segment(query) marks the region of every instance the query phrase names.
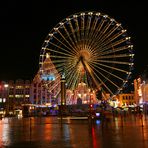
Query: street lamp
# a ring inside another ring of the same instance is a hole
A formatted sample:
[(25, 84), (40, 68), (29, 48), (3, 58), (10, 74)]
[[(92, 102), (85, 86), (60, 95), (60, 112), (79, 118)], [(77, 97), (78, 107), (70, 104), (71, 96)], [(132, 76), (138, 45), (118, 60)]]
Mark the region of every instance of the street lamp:
[[(63, 111), (64, 109), (65, 111), (66, 103), (66, 87), (65, 83), (66, 83), (65, 77), (65, 73), (63, 73), (61, 77), (61, 104), (60, 109), (61, 119), (62, 119)], [(62, 121), (62, 120), (61, 120), (61, 121)]]

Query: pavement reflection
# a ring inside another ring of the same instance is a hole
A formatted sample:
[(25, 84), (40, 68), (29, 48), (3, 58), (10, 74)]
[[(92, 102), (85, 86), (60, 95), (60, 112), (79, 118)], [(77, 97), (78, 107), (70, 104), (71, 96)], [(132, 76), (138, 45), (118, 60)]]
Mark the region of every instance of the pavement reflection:
[(125, 118), (115, 117), (108, 121), (94, 120), (96, 121), (89, 121), (86, 119), (81, 120), (77, 120), (63, 119), (62, 121), (56, 117), (42, 117), (20, 118), (21, 119), (15, 118), (3, 118), (0, 122), (0, 148), (10, 147), (11, 148), (30, 148), (28, 147), (36, 148), (41, 147), (48, 148), (82, 148), (80, 147), (87, 148), (113, 148), (111, 147), (118, 148), (140, 148), (140, 147), (144, 148), (148, 147), (148, 120), (145, 115), (142, 120), (138, 117), (130, 116)]

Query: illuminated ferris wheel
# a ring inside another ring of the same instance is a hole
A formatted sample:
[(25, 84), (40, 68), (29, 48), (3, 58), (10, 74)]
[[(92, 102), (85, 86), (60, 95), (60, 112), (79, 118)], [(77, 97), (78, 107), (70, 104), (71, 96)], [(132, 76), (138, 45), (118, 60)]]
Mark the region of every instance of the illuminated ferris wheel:
[(123, 29), (122, 25), (112, 18), (105, 14), (97, 12), (80, 12), (67, 17), (60, 22), (50, 31), (45, 40), (42, 46), (40, 54), (40, 68), (45, 60), (47, 52), (49, 54), (51, 59), (57, 70), (60, 75), (65, 74), (66, 83), (67, 89), (73, 90), (77, 87), (80, 82), (84, 82), (90, 89), (102, 89), (108, 93), (112, 96), (120, 92), (126, 85), (131, 74), (133, 67), (134, 54), (133, 53), (133, 46), (131, 43), (130, 38), (127, 34), (127, 30)]

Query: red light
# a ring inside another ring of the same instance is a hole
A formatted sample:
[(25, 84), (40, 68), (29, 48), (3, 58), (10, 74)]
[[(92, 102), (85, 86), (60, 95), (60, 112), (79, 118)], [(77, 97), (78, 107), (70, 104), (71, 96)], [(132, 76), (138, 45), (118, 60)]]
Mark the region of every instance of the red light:
[(91, 103), (90, 107), (92, 108), (93, 106)]

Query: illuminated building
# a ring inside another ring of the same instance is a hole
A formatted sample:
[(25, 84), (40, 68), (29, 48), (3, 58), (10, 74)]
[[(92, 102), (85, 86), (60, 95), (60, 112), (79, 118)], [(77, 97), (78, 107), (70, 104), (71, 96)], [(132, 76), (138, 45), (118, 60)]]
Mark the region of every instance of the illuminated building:
[(40, 76), (38, 73), (34, 78), (32, 83), (31, 86), (31, 93), (30, 100), (32, 104), (44, 104), (50, 102), (50, 96), (47, 89), (46, 90), (44, 86), (43, 88), (41, 81)]
[(92, 104), (90, 103), (94, 104), (98, 103), (98, 100), (96, 98), (96, 94), (95, 90), (93, 90), (89, 89), (85, 83), (84, 82), (80, 82), (82, 83), (79, 83), (77, 88), (76, 89), (72, 91), (73, 90), (67, 90), (66, 93), (67, 104), (77, 104), (77, 102), (80, 98), (82, 102), (82, 104)]
[(141, 77), (140, 77), (134, 80), (134, 90), (135, 94), (136, 102), (138, 105), (142, 105), (143, 103), (148, 102), (148, 85), (144, 79), (143, 81)]
[(142, 105), (146, 103), (147, 105), (148, 103), (148, 84), (147, 80), (143, 80), (142, 77), (140, 77), (134, 80), (134, 87), (135, 97), (137, 101), (138, 106), (139, 105)]
[[(4, 106), (7, 113), (9, 113), (13, 114), (15, 110), (20, 109), (22, 104), (26, 104), (30, 102), (29, 100), (30, 96), (30, 86), (31, 84), (29, 80), (24, 80), (26, 81), (19, 79), (15, 81), (11, 80), (6, 83), (2, 82), (1, 84), (0, 95), (0, 100), (3, 104), (3, 106)], [(7, 83), (7, 87), (6, 85)]]
[(137, 106), (138, 105), (141, 103), (142, 103), (143, 99), (142, 93), (141, 86), (142, 81), (140, 77), (139, 78), (134, 80), (134, 93)]
[[(61, 96), (60, 92), (61, 88), (61, 77), (57, 70), (56, 69), (50, 58), (50, 56), (48, 53), (45, 60), (37, 74), (35, 76), (32, 83), (31, 88), (31, 95), (30, 97), (31, 103), (36, 104), (47, 104), (47, 103), (51, 105), (56, 104), (60, 105), (61, 103)], [(82, 104), (96, 103), (99, 101), (96, 99), (95, 90), (90, 90), (83, 81), (82, 83), (79, 83), (77, 88), (75, 90), (71, 90), (67, 89), (66, 92), (66, 105), (77, 104), (77, 102), (80, 98), (82, 100)]]
[(9, 81), (9, 98), (10, 110), (19, 109), (21, 109), (21, 104), (25, 104), (29, 103), (30, 93), (30, 86), (31, 84), (29, 80), (25, 80), (25, 81), (20, 79), (18, 80), (14, 81), (16, 82), (12, 81)]
[(40, 68), (38, 72), (35, 76), (32, 82), (31, 89), (31, 95), (30, 99), (31, 103), (36, 104), (45, 104), (43, 105), (49, 104), (47, 105), (51, 106), (55, 104), (58, 104), (60, 100), (59, 96), (60, 90), (60, 76), (57, 71), (55, 67), (50, 58), (49, 54), (47, 54), (44, 62)]
[(141, 84), (141, 89), (143, 97), (143, 101), (146, 103), (148, 103), (148, 83), (145, 82), (147, 81), (143, 81), (142, 86)]
[(126, 107), (134, 106), (133, 107), (136, 105), (136, 99), (135, 101), (134, 93), (124, 93), (122, 94), (118, 94), (117, 96), (119, 104), (118, 104), (121, 108), (121, 106)]
[(6, 86), (6, 82), (1, 82), (0, 85), (0, 114), (3, 114), (5, 110), (6, 106), (6, 101), (8, 101), (8, 87), (4, 87)]

